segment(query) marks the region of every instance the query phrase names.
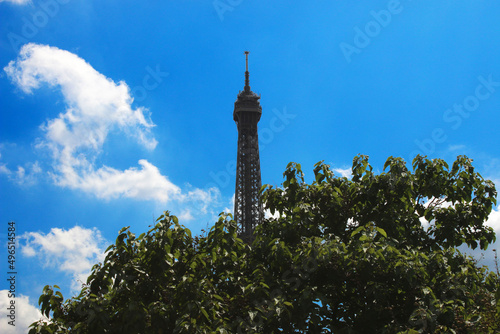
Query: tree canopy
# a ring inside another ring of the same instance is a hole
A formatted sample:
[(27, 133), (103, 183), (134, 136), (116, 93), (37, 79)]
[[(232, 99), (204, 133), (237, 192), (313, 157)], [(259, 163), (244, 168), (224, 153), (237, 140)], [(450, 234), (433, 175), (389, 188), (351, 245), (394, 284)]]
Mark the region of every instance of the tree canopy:
[(96, 264), (78, 296), (65, 300), (56, 286), (46, 286), (39, 300), (42, 313), (51, 319), (32, 324), (30, 333), (345, 333), (493, 333), (500, 330), (500, 280), (498, 273), (479, 266), (475, 260), (459, 252), (456, 247), (463, 244), (484, 249), (495, 240), (494, 231), (484, 223), (496, 202), (495, 185), (475, 172), (470, 159), (459, 156), (450, 168), (445, 161), (417, 156), (410, 171), (401, 158), (389, 157), (381, 174), (375, 174), (366, 156), (354, 157), (351, 179), (335, 176), (327, 164), (320, 162), (314, 166), (314, 182), (306, 184), (300, 164), (290, 163), (284, 173), (284, 181), (281, 187), (263, 186), (261, 198), (265, 206), (274, 215), (255, 228), (253, 241), (249, 244), (238, 238), (238, 228), (230, 214), (222, 214), (212, 228), (200, 236), (195, 236), (166, 210), (152, 229), (137, 236), (126, 227), (120, 231), (115, 243), (108, 247), (104, 262)]

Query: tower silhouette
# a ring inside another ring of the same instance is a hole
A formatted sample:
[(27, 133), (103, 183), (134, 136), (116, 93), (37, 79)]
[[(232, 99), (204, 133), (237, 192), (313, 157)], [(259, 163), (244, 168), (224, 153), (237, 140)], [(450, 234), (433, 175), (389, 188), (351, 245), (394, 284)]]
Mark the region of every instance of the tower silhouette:
[(243, 91), (240, 91), (235, 102), (234, 107), (233, 118), (236, 123), (238, 131), (238, 142), (234, 216), (235, 220), (239, 227), (239, 234), (242, 239), (248, 241), (252, 239), (253, 231), (256, 225), (260, 223), (263, 215), (262, 205), (259, 199), (259, 193), (261, 186), (261, 177), (258, 138), (258, 123), (261, 117), (262, 109), (259, 102), (260, 96), (251, 91), (249, 83), (248, 58), (249, 51), (245, 51), (246, 59), (245, 85)]

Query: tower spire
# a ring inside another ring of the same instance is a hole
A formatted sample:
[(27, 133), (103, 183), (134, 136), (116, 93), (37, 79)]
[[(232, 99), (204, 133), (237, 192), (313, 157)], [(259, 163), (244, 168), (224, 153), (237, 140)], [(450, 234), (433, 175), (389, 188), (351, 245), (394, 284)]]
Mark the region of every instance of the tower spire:
[(245, 51), (246, 64), (245, 81), (245, 86), (244, 88), (245, 92), (249, 92), (250, 91), (249, 78), (248, 61), (248, 59), (249, 51)]

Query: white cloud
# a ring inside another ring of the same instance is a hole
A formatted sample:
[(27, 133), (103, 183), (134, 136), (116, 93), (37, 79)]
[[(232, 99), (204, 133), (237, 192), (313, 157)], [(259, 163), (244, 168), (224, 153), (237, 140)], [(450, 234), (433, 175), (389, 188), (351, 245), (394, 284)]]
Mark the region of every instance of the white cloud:
[[(29, 298), (26, 296), (16, 294), (15, 299), (8, 296), (9, 292), (8, 290), (0, 290), (0, 315), (1, 319), (0, 324), (0, 332), (4, 334), (24, 334), (28, 332), (28, 328), (30, 324), (41, 319), (46, 319), (41, 313), (39, 309), (31, 304)], [(12, 299), (15, 301), (15, 326), (9, 325), (8, 321), (11, 321), (7, 316), (9, 311), (7, 309), (11, 304)]]
[(120, 171), (107, 166), (88, 172), (83, 172), (82, 175), (77, 175), (70, 167), (67, 173), (67, 178), (57, 179), (59, 185), (82, 190), (93, 193), (98, 197), (107, 199), (121, 196), (145, 200), (157, 200), (162, 202), (166, 202), (173, 197), (179, 196), (181, 192), (180, 188), (173, 184), (164, 176), (160, 172), (157, 167), (145, 160), (140, 159), (139, 164), (142, 169), (130, 168), (124, 171)]
[(170, 203), (170, 211), (179, 218), (182, 225), (189, 221), (197, 220), (198, 221), (202, 220), (215, 221), (217, 220), (219, 211), (217, 211), (220, 205), (221, 196), (219, 188), (214, 187), (206, 189), (193, 188), (190, 184), (186, 184), (184, 190), (176, 194), (175, 202)]
[[(52, 161), (52, 171), (48, 173), (56, 185), (86, 192), (98, 198), (109, 199), (125, 197), (141, 200), (154, 200), (163, 204), (173, 200), (183, 205), (179, 211), (184, 213), (186, 218), (208, 213), (210, 209), (218, 200), (220, 193), (217, 188), (203, 190), (188, 186), (186, 192), (170, 181), (156, 166), (144, 159), (138, 161), (138, 166), (120, 170), (106, 165), (96, 166), (96, 162), (103, 151), (104, 144), (111, 133), (123, 132), (147, 149), (152, 150), (158, 145), (150, 130), (155, 126), (145, 108), (132, 106), (133, 101), (128, 85), (122, 81), (117, 83), (98, 72), (82, 58), (70, 52), (49, 46), (30, 43), (23, 46), (17, 59), (4, 68), (10, 79), (25, 93), (32, 94), (34, 90), (45, 84), (58, 90), (62, 93), (66, 109), (56, 117), (48, 120), (40, 127), (43, 132), (43, 137), (36, 141), (36, 147), (49, 150)], [(26, 179), (26, 185), (42, 169), (35, 163), (30, 170), (24, 167), (18, 167), (17, 171), (9, 170), (6, 164), (0, 164), (0, 173), (6, 174), (9, 178)]]
[(15, 182), (20, 185), (27, 185), (27, 186), (35, 184), (37, 181), (37, 177), (42, 171), (42, 170), (37, 160), (35, 163), (28, 163), (23, 167), (18, 165), (17, 170), (13, 171), (8, 168), (6, 164), (0, 162), (0, 174), (5, 174), (11, 180)]
[[(211, 191), (196, 190), (183, 195), (178, 187), (161, 174), (158, 168), (145, 160), (139, 160), (140, 168), (132, 167), (125, 170), (118, 170), (108, 166), (95, 167), (95, 162), (110, 132), (119, 131), (126, 133), (146, 148), (151, 150), (155, 148), (157, 143), (150, 131), (154, 125), (149, 116), (147, 110), (141, 107), (133, 108), (129, 87), (122, 81), (117, 83), (98, 72), (89, 64), (75, 54), (53, 47), (31, 43), (22, 47), (18, 59), (9, 63), (4, 69), (13, 82), (28, 95), (43, 84), (60, 89), (66, 105), (65, 111), (41, 126), (44, 136), (36, 146), (40, 148), (48, 148), (52, 155), (54, 170), (51, 174), (56, 184), (74, 189), (79, 189), (105, 199), (116, 198), (120, 196), (143, 200), (156, 200), (164, 203), (172, 199), (184, 201), (190, 198), (203, 200), (209, 205)], [(10, 171), (6, 165), (0, 165), (0, 172), (18, 178), (25, 178), (27, 174), (25, 168), (20, 166), (16, 172)]]
[(341, 177), (351, 178), (352, 176), (352, 169), (350, 168), (344, 168), (346, 169), (339, 168), (335, 168), (334, 167), (333, 172), (341, 175)]
[(500, 207), (499, 205), (496, 209), (494, 208), (490, 214), (487, 221), (485, 223), (486, 226), (492, 227), (497, 235), (498, 241), (500, 241)]
[(231, 213), (232, 214), (233, 214), (235, 203), (235, 194), (234, 192), (229, 202), (229, 206), (224, 208), (223, 212), (227, 214)]
[(146, 110), (139, 106), (136, 110), (131, 106), (133, 99), (130, 95), (129, 88), (125, 82), (121, 81), (117, 84), (97, 71), (83, 59), (72, 53), (53, 47), (31, 43), (23, 46), (17, 61), (12, 61), (4, 69), (11, 79), (26, 93), (31, 93), (45, 82), (50, 86), (60, 88), (67, 105), (66, 112), (47, 122), (43, 127), (46, 132), (46, 144), (51, 147), (59, 159), (69, 159), (77, 153), (79, 149), (100, 149), (110, 130), (117, 127), (134, 135), (138, 141), (148, 148), (153, 149), (157, 143), (148, 130), (155, 125), (145, 115)]
[(28, 257), (37, 257), (45, 267), (54, 268), (73, 276), (72, 290), (76, 291), (81, 287), (81, 283), (85, 281), (93, 265), (104, 260), (104, 249), (108, 245), (97, 228), (89, 229), (83, 228), (78, 225), (68, 230), (57, 228), (52, 228), (50, 232), (46, 234), (35, 232), (28, 232), (23, 234), (20, 238), (25, 241), (21, 246), (21, 250), (22, 254)]
[(271, 209), (265, 209), (264, 212), (264, 217), (268, 219), (271, 218), (276, 219), (280, 218), (280, 214), (279, 211), (275, 211), (275, 212), (273, 215), (270, 210)]
[(15, 179), (18, 184), (25, 185), (32, 185), (36, 183), (37, 179), (37, 175), (41, 173), (42, 172), (41, 167), (40, 167), (38, 162), (34, 162), (36, 163), (28, 163), (27, 168), (27, 170), (19, 165), (15, 173)]
[(9, 168), (5, 165), (7, 164), (0, 164), (0, 173), (2, 174), (11, 175), (12, 173), (12, 171), (8, 169)]
[(189, 209), (181, 213), (178, 217), (181, 222), (184, 221), (189, 221), (194, 219), (194, 217), (192, 215), (190, 210)]
[(429, 230), (430, 224), (425, 218), (426, 217), (420, 217), (419, 220), (421, 224), (425, 231)]
[(220, 191), (217, 187), (213, 187), (206, 190), (196, 188), (187, 192), (186, 194), (182, 194), (178, 197), (179, 201), (185, 203), (189, 203), (193, 207), (199, 212), (203, 214), (212, 213), (214, 212), (209, 212), (209, 207), (218, 202), (220, 195)]

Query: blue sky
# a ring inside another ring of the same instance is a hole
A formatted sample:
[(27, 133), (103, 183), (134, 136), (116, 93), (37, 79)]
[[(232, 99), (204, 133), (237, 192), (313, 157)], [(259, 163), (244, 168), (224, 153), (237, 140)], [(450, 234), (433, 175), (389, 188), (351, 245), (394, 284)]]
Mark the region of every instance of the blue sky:
[[(252, 90), (260, 94), (263, 113), (259, 126), (262, 182), (279, 186), (288, 161), (299, 162), (310, 177), (313, 164), (323, 159), (341, 174), (347, 171), (355, 154), (369, 154), (371, 163), (379, 172), (388, 156), (401, 156), (408, 162), (418, 153), (453, 161), (457, 155), (468, 155), (482, 176), (500, 184), (500, 149), (498, 143), (500, 100), (500, 36), (497, 28), (500, 5), (494, 1), (298, 1), (294, 2), (231, 0), (145, 2), (74, 0), (0, 0), (0, 213), (4, 226), (0, 232), (4, 243), (8, 221), (16, 221), (19, 240), (17, 259), (19, 301), (26, 311), (16, 330), (36, 317), (35, 306), (44, 284), (58, 284), (68, 298), (122, 227), (129, 226), (136, 233), (144, 232), (165, 209), (181, 217), (181, 222), (196, 233), (214, 222), (219, 212), (232, 209), (237, 131), (232, 116), (233, 104), (244, 83), (244, 50), (250, 50), (250, 82)], [(491, 265), (496, 244), (485, 252), (475, 252), (482, 263)], [(487, 223), (500, 232), (500, 216), (498, 206)], [(2, 292), (2, 311), (7, 300)], [(8, 288), (2, 279), (0, 289)], [(6, 259), (4, 246), (0, 253)]]

